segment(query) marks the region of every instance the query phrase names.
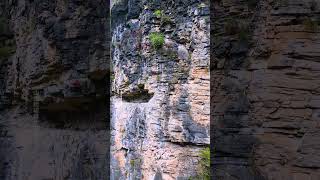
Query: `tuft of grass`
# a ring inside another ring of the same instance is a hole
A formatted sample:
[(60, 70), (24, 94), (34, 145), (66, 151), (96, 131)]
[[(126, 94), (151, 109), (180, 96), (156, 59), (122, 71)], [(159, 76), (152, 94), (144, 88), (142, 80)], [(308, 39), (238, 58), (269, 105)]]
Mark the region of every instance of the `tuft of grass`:
[(162, 11), (160, 10), (156, 10), (155, 9), (154, 14), (157, 18), (161, 18), (162, 15)]
[(135, 165), (135, 160), (133, 159), (130, 160), (130, 164), (133, 168)]
[(165, 38), (163, 34), (161, 33), (157, 33), (153, 32), (155, 33), (151, 33), (149, 36), (151, 43), (153, 47), (153, 48), (158, 49), (162, 48), (165, 42)]

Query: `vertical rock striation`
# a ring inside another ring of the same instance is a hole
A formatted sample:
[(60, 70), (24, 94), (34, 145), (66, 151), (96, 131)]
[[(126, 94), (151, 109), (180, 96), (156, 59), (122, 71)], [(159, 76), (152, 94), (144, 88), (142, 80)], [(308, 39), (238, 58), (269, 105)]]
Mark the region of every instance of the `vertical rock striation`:
[[(113, 2), (112, 11), (112, 49), (113, 79), (112, 83), (111, 156), (111, 179), (186, 179), (197, 174), (199, 150), (210, 144), (209, 121), (210, 112), (209, 101), (210, 92), (209, 81), (210, 18), (209, 2), (198, 0), (187, 1), (181, 0), (170, 1), (121, 0)], [(153, 46), (150, 34), (155, 32), (164, 37), (163, 47), (157, 49)]]

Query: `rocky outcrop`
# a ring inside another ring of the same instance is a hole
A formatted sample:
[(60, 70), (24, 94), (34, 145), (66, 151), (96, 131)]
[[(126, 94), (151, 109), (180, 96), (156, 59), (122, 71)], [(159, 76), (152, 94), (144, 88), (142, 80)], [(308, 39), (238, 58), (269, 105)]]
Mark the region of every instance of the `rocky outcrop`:
[(318, 122), (319, 104), (318, 100), (319, 96), (319, 66), (318, 57), (319, 33), (318, 22), (320, 7), (319, 1), (307, 0), (298, 1), (294, 0), (276, 1), (271, 0), (265, 1), (230, 1), (222, 0), (212, 2), (213, 12), (213, 25), (211, 29), (213, 34), (211, 83), (212, 95), (211, 99), (212, 115), (212, 127), (214, 134), (212, 143), (214, 147), (213, 166), (213, 174), (215, 179), (237, 179), (241, 180), (260, 179), (276, 180), (281, 179), (320, 179), (319, 162), (319, 130)]
[[(0, 51), (0, 179), (36, 180), (45, 179), (107, 179), (109, 167), (108, 160), (108, 108), (105, 100), (108, 95), (107, 84), (109, 50), (107, 37), (109, 32), (108, 21), (108, 1), (96, 0), (84, 1), (44, 0), (26, 1), (28, 0), (8, 1), (1, 1), (0, 36), (1, 40)], [(11, 47), (14, 47), (15, 52), (11, 54)], [(10, 49), (10, 53), (2, 51)]]
[[(209, 2), (196, 0), (188, 1), (181, 0), (167, 1), (124, 0), (113, 2), (112, 13), (112, 51), (113, 77), (112, 86), (111, 153), (111, 179), (187, 179), (197, 174), (199, 150), (210, 144), (209, 122), (209, 50), (210, 46), (209, 7)], [(155, 47), (150, 36), (155, 31), (160, 39), (159, 48)], [(161, 36), (164, 40), (161, 45)]]

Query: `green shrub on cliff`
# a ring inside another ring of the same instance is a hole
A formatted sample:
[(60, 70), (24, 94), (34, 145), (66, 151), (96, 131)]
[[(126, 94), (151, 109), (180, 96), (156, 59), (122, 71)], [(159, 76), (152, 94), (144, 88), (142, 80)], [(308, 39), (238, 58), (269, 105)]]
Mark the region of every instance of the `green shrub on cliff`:
[(169, 16), (165, 14), (164, 14), (162, 10), (155, 10), (153, 14), (157, 17), (155, 18), (161, 19), (161, 25), (170, 24), (172, 21), (170, 17), (171, 16)]
[(160, 10), (156, 10), (155, 9), (154, 14), (157, 18), (160, 18), (162, 15), (162, 11)]
[(200, 161), (199, 162), (198, 175), (195, 177), (191, 177), (188, 179), (193, 180), (210, 180), (211, 175), (210, 172), (210, 148), (208, 147), (199, 152)]
[(200, 152), (201, 161), (200, 162), (200, 175), (203, 179), (208, 180), (210, 180), (210, 148), (208, 147), (206, 148), (201, 151)]
[(161, 33), (151, 33), (149, 36), (152, 46), (156, 49), (158, 49), (162, 48), (163, 45), (165, 41), (164, 35)]

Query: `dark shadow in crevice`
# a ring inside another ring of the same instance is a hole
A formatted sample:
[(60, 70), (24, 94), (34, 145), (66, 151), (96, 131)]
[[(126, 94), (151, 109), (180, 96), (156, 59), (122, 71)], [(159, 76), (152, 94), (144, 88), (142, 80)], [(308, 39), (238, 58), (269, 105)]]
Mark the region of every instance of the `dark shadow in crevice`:
[(122, 95), (122, 99), (127, 102), (141, 103), (145, 103), (149, 102), (149, 101), (154, 95), (154, 93), (150, 93), (147, 89), (144, 89), (144, 85), (138, 85), (138, 88), (135, 89), (130, 92), (126, 92), (123, 94)]
[[(63, 129), (78, 130), (82, 131), (87, 130), (105, 130), (109, 128), (108, 117), (108, 103), (107, 99), (108, 95), (107, 87), (106, 74), (108, 72), (99, 72), (94, 75), (96, 76), (90, 75), (92, 87), (90, 91), (82, 91), (81, 84), (78, 85), (69, 89), (63, 89), (68, 92), (64, 94), (56, 94), (46, 97), (43, 101), (39, 102), (39, 125), (46, 128)], [(70, 95), (67, 97), (64, 95), (66, 94)]]
[(59, 103), (54, 103), (47, 105), (40, 105), (41, 109), (39, 111), (39, 122), (40, 126), (48, 128), (61, 129), (84, 130), (103, 130), (108, 129), (108, 123), (106, 122), (107, 112), (106, 104), (103, 98), (99, 99), (86, 99), (69, 99)]

